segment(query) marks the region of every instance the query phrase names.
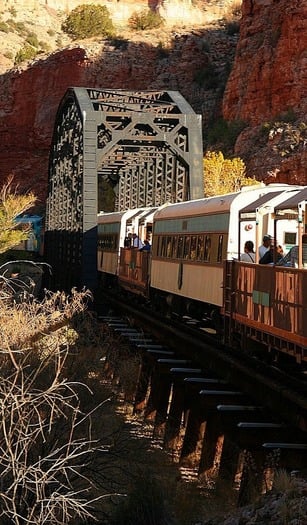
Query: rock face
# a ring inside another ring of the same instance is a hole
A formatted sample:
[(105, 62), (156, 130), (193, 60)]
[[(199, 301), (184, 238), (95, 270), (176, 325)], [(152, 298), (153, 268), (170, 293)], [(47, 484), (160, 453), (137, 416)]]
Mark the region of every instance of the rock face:
[(225, 93), (223, 103), (223, 109), (225, 117), (230, 120), (239, 119), (246, 120), (252, 124), (258, 124), (284, 113), (291, 108), (296, 112), (298, 116), (305, 117), (307, 113), (307, 4), (306, 0), (278, 0), (273, 2), (269, 0), (246, 0), (243, 4), (243, 15), (238, 45), (234, 64)]
[[(269, 0), (244, 0), (242, 6), (242, 17), (240, 35), (233, 67), (228, 81), (223, 100), (223, 113), (226, 120), (240, 120), (247, 123), (248, 127), (240, 136), (236, 145), (236, 153), (248, 161), (249, 173), (258, 179), (306, 184), (307, 180), (306, 122), (307, 104), (307, 0), (278, 0), (273, 2)], [(268, 133), (264, 133), (263, 124), (270, 122), (272, 126), (266, 126)], [(293, 138), (299, 134), (298, 140)]]
[[(234, 153), (243, 158), (247, 166), (247, 173), (258, 180), (307, 184), (307, 137), (306, 122), (307, 100), (307, 0), (243, 0), (241, 26), (238, 44), (236, 35), (230, 36), (221, 26), (213, 25), (202, 28), (168, 32), (160, 31), (154, 42), (152, 34), (144, 32), (123, 45), (115, 41), (88, 42), (85, 46), (77, 44), (20, 68), (16, 68), (0, 76), (0, 184), (11, 173), (15, 174), (21, 190), (32, 189), (38, 196), (43, 211), (47, 191), (48, 159), (56, 112), (62, 97), (69, 86), (102, 87), (116, 89), (144, 90), (148, 89), (179, 90), (196, 112), (202, 114), (205, 133), (208, 122), (217, 118), (221, 113), (229, 121), (244, 121), (246, 126), (237, 139)], [(221, 106), (219, 85), (224, 81), (229, 65), (231, 70)]]
[[(79, 46), (54, 53), (46, 59), (37, 61), (25, 69), (17, 69), (0, 76), (0, 149), (0, 182), (10, 173), (15, 174), (22, 190), (28, 188), (35, 189), (43, 206), (46, 197), (47, 183), (48, 158), (57, 108), (68, 87), (82, 86), (137, 90), (179, 90), (186, 99), (190, 101), (196, 111), (200, 113), (205, 94), (204, 88), (194, 80), (196, 72), (205, 70), (210, 60), (204, 42), (206, 35), (205, 31), (198, 34), (184, 33), (180, 35), (174, 34), (170, 50), (152, 45), (152, 35), (148, 35), (148, 42), (129, 42), (128, 47), (107, 42), (95, 43), (86, 47)], [(229, 55), (231, 47), (234, 55), (235, 41), (227, 39), (223, 42), (214, 34), (209, 33), (213, 48), (216, 44), (221, 54)]]
[(83, 73), (86, 69), (85, 51), (81, 49), (74, 49), (51, 56), (48, 61), (43, 60), (24, 70), (15, 70), (0, 77), (0, 119), (1, 123), (0, 134), (1, 153), (0, 162), (0, 178), (1, 182), (10, 174), (14, 174), (14, 179), (19, 185), (20, 191), (33, 190), (40, 200), (39, 205), (43, 208), (45, 201), (47, 189), (47, 178), (49, 151), (56, 111), (59, 103), (69, 85), (83, 85), (84, 79)]

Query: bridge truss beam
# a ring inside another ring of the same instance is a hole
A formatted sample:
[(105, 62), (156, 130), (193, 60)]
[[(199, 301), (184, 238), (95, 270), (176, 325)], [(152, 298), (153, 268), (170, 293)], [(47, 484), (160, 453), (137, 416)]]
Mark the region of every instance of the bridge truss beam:
[(179, 92), (171, 91), (132, 91), (88, 88), (69, 88), (61, 101), (56, 117), (49, 163), (49, 182), (46, 215), (45, 257), (53, 268), (53, 287), (64, 289), (84, 285), (92, 289), (96, 286), (96, 224), (98, 211), (111, 211), (104, 208), (103, 202), (98, 204), (98, 185), (105, 182), (113, 188), (115, 195), (114, 211), (121, 211), (132, 208), (161, 205), (167, 202), (178, 202), (203, 197), (203, 154), (201, 130), (201, 117), (195, 113)]

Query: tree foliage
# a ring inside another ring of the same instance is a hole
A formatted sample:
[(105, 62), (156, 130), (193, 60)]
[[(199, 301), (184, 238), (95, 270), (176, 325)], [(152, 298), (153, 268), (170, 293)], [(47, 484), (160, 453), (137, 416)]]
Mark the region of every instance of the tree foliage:
[(22, 241), (28, 238), (29, 229), (16, 229), (16, 224), (15, 220), (17, 216), (23, 213), (32, 207), (36, 203), (36, 198), (33, 193), (19, 194), (17, 192), (17, 187), (14, 188), (12, 182), (12, 176), (6, 183), (0, 191), (0, 253), (3, 253), (16, 246)]
[(110, 14), (106, 6), (90, 4), (88, 5), (81, 5), (72, 10), (62, 25), (62, 30), (66, 33), (70, 35), (73, 39), (103, 36), (112, 36), (114, 29)]
[(256, 183), (255, 179), (246, 176), (246, 168), (243, 160), (239, 158), (225, 159), (222, 152), (218, 152), (208, 151), (204, 158), (204, 194), (206, 197), (239, 191), (242, 186), (247, 185), (251, 185)]

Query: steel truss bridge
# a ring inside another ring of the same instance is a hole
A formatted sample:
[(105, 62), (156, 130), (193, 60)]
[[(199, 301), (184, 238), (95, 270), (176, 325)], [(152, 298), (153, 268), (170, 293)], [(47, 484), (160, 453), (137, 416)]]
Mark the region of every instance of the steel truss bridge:
[[(158, 206), (168, 202), (178, 202), (203, 197), (203, 152), (201, 126), (201, 116), (195, 113), (178, 91), (133, 91), (90, 88), (69, 88), (63, 98), (58, 109), (55, 122), (49, 161), (49, 178), (46, 216), (45, 253), (46, 259), (53, 267), (52, 289), (70, 290), (74, 286), (86, 286), (91, 289), (95, 289), (97, 277), (96, 260), (96, 224), (98, 211), (122, 211), (139, 207)], [(112, 209), (108, 209), (109, 204), (104, 201), (107, 187), (113, 195)]]

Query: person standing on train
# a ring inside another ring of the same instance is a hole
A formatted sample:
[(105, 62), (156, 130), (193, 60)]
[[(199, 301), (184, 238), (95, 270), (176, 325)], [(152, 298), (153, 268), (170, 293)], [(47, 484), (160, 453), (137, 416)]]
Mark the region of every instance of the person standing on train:
[(254, 251), (254, 243), (251, 241), (246, 241), (244, 247), (244, 252), (240, 257), (240, 261), (252, 263), (256, 262), (255, 261), (255, 257), (256, 255)]
[(145, 238), (143, 246), (138, 250), (141, 251), (149, 251), (151, 250), (151, 246), (148, 240), (146, 239)]
[(263, 244), (258, 248), (259, 260), (260, 260), (267, 251), (270, 250), (270, 249), (273, 239), (270, 234), (265, 234), (263, 238)]
[(133, 233), (132, 240), (132, 247), (137, 248), (139, 249), (143, 247), (143, 244), (141, 240), (137, 234), (135, 233)]
[(279, 264), (283, 257), (283, 249), (281, 245), (277, 245), (274, 247), (273, 243), (270, 247), (270, 249), (266, 251), (262, 258), (259, 260), (259, 264), (271, 264), (269, 265), (275, 264)]
[(127, 234), (124, 240), (124, 247), (127, 248), (131, 248), (132, 239), (132, 235), (130, 234), (131, 233)]
[[(299, 247), (298, 245), (294, 245), (284, 257), (280, 260), (279, 260), (277, 264), (283, 266), (287, 266), (291, 267), (298, 268), (299, 251)], [(303, 268), (307, 269), (307, 244), (303, 242), (302, 247), (302, 258)]]

